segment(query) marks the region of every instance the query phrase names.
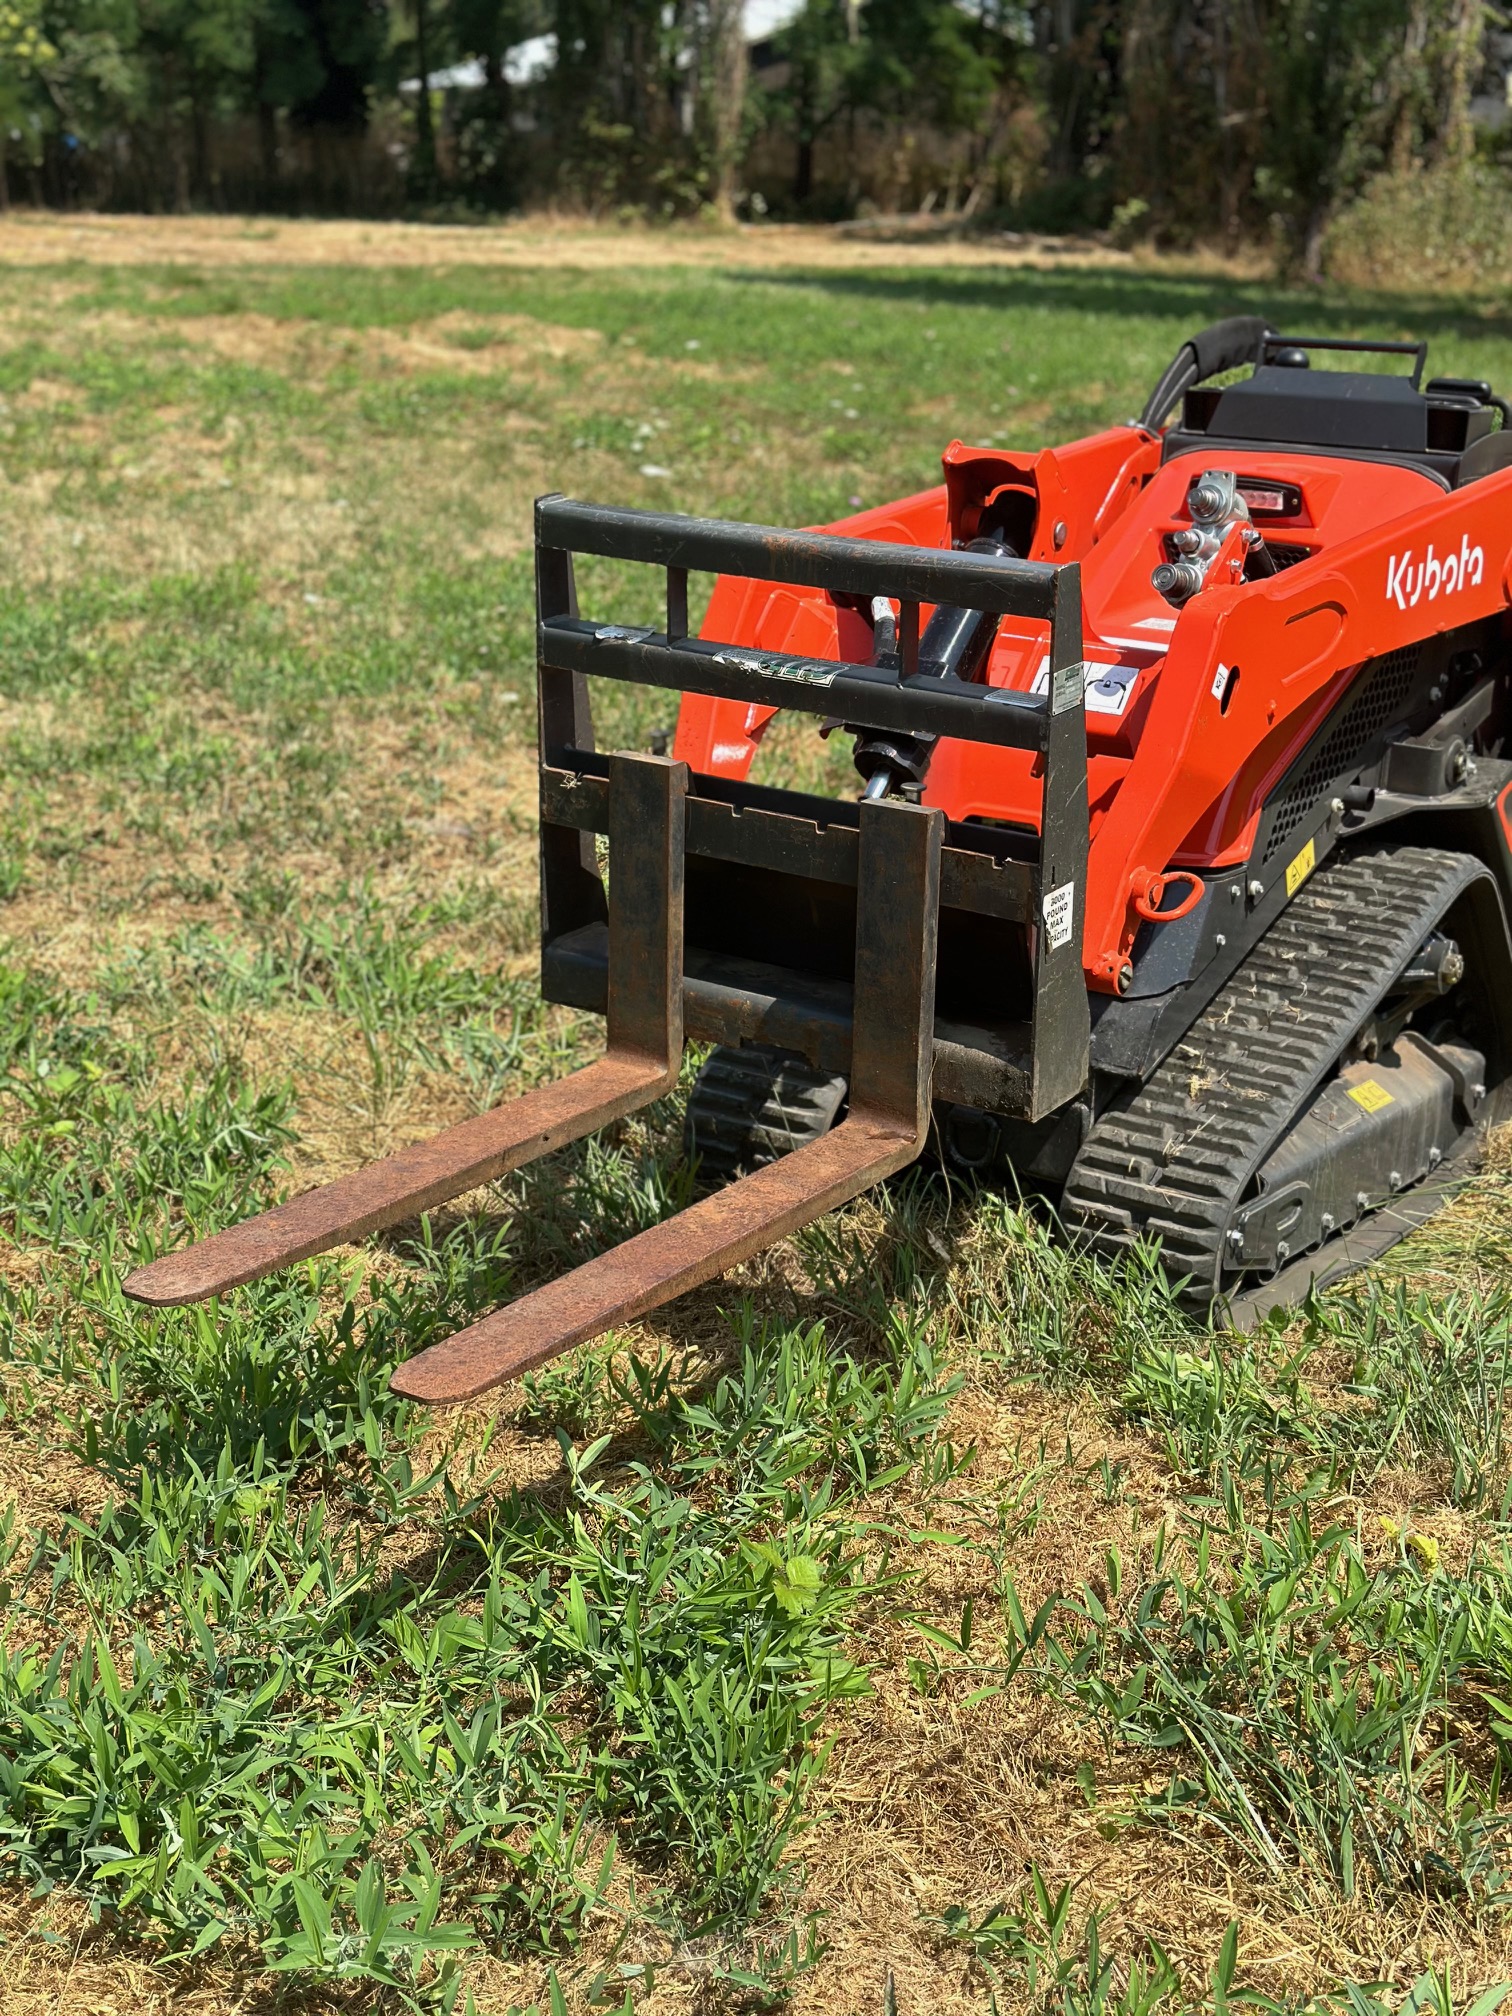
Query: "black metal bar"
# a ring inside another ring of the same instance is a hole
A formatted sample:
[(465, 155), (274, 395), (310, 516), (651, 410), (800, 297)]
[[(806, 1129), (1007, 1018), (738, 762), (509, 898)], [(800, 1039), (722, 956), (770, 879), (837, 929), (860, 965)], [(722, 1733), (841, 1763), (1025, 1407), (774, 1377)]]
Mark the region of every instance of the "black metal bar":
[(542, 623), (537, 637), (540, 666), (553, 671), (592, 674), (763, 705), (864, 721), (866, 726), (955, 737), (1004, 747), (1040, 748), (1047, 715), (1046, 703), (1037, 696), (954, 679), (925, 676), (900, 680), (887, 668), (859, 666), (689, 638), (671, 645), (661, 633), (562, 618)]
[[(696, 776), (687, 803), (687, 851), (692, 856), (725, 861), (849, 887), (857, 886), (859, 804), (808, 799), (804, 794), (774, 792)], [(1022, 923), (1032, 917), (1037, 871), (1030, 864), (971, 844), (990, 830), (948, 824), (942, 856), (941, 906)], [(541, 773), (541, 823), (590, 833), (608, 831), (608, 787), (604, 776), (545, 768)], [(789, 810), (754, 802), (759, 797), (791, 801)], [(815, 807), (836, 815), (816, 824)], [(721, 788), (718, 798), (703, 795), (710, 784)]]
[(688, 635), (688, 569), (669, 567), (666, 572), (667, 596), (667, 622), (666, 633), (669, 641), (680, 641)]
[(927, 1134), (934, 1061), (935, 982), (939, 931), (940, 866), (945, 820), (939, 809), (884, 801), (861, 805), (850, 1089), (851, 1111), (875, 1113), (912, 1132), (920, 1148)]
[(572, 552), (543, 543), (541, 534), (542, 514), (539, 502), (536, 509), (537, 576), (537, 611), (539, 620), (548, 620), (554, 617), (578, 614)]
[(1263, 339), (1261, 347), (1261, 362), (1266, 361), (1270, 354), (1281, 349), (1295, 348), (1341, 352), (1411, 356), (1416, 360), (1414, 370), (1409, 374), (1411, 383), (1417, 387), (1425, 366), (1428, 348), (1426, 341), (1304, 337), (1273, 335)]
[(685, 807), (690, 772), (686, 764), (661, 757), (616, 754), (611, 760), (608, 815), (613, 893), (609, 907), (608, 1034), (611, 1047), (655, 1058), (681, 1056), (683, 1041), (682, 1001), (684, 944), (683, 922), (686, 855)]
[[(847, 1075), (851, 1071), (854, 996), (851, 982), (822, 980), (773, 964), (690, 947), (685, 959), (684, 1016), (688, 1040), (716, 1043), (761, 1043), (802, 1053), (821, 1069)], [(1028, 1022), (985, 1027), (935, 1017), (935, 1097), (1028, 1119), (1032, 1101), (1032, 1031)], [(547, 999), (586, 1013), (603, 1014), (606, 1005), (607, 933), (600, 925), (556, 943), (549, 954)], [(948, 888), (948, 850), (942, 854), (941, 906)]]
[[(822, 828), (845, 825), (853, 832), (859, 828), (859, 801), (743, 781), (720, 775), (693, 772), (691, 788), (698, 800), (729, 807), (737, 816), (752, 810), (782, 815)], [(1015, 830), (969, 820), (948, 822), (946, 849), (966, 849), (996, 864), (1029, 865), (1039, 855), (1038, 831), (1027, 827)], [(590, 823), (579, 814), (564, 811), (581, 785), (597, 780), (607, 785), (610, 756), (594, 750), (573, 750), (559, 769), (547, 767), (542, 776), (543, 816), (578, 827)], [(607, 832), (607, 826), (601, 822), (593, 830)]]
[(1090, 1011), (1082, 959), (1089, 826), (1079, 568), (1066, 567), (1059, 577), (1049, 666), (1039, 867), (1036, 880), (1031, 1120), (1053, 1112), (1085, 1087), (1089, 1071)]
[(831, 592), (956, 605), (987, 612), (1046, 620), (1053, 614), (1056, 577), (1062, 570), (1054, 566), (948, 549), (902, 545), (836, 535), (590, 505), (556, 495), (537, 500), (537, 541), (545, 548), (827, 589)]
[[(543, 824), (539, 838), (543, 948), (558, 936), (607, 919), (607, 902), (592, 836)], [(566, 750), (592, 750), (594, 745), (592, 717), (586, 675), (555, 670), (537, 663), (538, 749), (543, 764), (561, 761)], [(579, 615), (572, 553), (540, 546), (540, 508), (536, 514), (537, 549), (536, 570), (538, 624)]]
[(900, 603), (898, 634), (902, 675), (906, 679), (917, 675), (919, 662), (920, 611), (918, 602), (909, 600)]

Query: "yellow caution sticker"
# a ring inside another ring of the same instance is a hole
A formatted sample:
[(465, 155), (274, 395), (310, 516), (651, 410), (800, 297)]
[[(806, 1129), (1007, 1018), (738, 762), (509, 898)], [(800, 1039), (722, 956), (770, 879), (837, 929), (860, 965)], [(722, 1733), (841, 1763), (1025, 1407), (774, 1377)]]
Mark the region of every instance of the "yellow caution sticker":
[(1393, 1096), (1377, 1081), (1370, 1079), (1348, 1089), (1348, 1096), (1367, 1112), (1374, 1113), (1393, 1103)]
[(1316, 864), (1316, 853), (1314, 841), (1310, 839), (1285, 870), (1285, 881), (1288, 898), (1292, 897), (1312, 872)]

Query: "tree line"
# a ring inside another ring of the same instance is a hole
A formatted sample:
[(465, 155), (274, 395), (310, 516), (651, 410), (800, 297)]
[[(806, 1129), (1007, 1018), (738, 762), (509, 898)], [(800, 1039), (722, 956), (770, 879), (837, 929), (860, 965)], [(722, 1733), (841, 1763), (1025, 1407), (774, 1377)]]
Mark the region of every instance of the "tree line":
[(539, 202), (658, 215), (715, 212), (836, 216), (870, 208), (929, 206), (1043, 228), (1110, 228), (1173, 240), (1280, 238), (1297, 260), (1312, 263), (1329, 220), (1378, 174), (1452, 170), (1478, 151), (1471, 104), (1502, 89), (1496, 57), (1508, 25), (1486, 0), (812, 0), (753, 46), (743, 0), (0, 0), (0, 199), (164, 209), (499, 210)]

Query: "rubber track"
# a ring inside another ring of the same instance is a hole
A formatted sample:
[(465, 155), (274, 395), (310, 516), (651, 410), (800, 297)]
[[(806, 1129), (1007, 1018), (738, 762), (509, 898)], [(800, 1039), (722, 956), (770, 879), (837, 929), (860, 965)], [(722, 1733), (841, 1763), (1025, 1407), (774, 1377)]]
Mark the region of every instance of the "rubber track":
[(1331, 862), (1316, 872), (1186, 1034), (1143, 1085), (1120, 1097), (1092, 1128), (1069, 1175), (1061, 1206), (1067, 1230), (1109, 1256), (1128, 1250), (1141, 1236), (1159, 1238), (1166, 1271), (1190, 1278), (1189, 1299), (1205, 1307), (1219, 1287), (1224, 1235), (1254, 1173), (1461, 890), (1481, 872), (1478, 861), (1442, 850), (1402, 847)]
[(700, 1180), (706, 1188), (731, 1181), (748, 1169), (763, 1166), (828, 1132), (846, 1095), (844, 1081), (835, 1075), (818, 1071), (799, 1058), (761, 1046), (717, 1046), (699, 1073), (689, 1096), (685, 1124), (685, 1153), (698, 1161)]

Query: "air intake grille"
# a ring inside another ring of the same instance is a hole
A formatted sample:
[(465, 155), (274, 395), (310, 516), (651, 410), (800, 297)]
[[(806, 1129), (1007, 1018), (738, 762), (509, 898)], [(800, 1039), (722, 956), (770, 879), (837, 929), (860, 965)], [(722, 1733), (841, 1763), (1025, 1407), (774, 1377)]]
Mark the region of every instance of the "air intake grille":
[(1274, 815), (1263, 858), (1265, 863), (1285, 847), (1325, 789), (1360, 759), (1375, 738), (1401, 716), (1422, 657), (1421, 642), (1390, 652), (1368, 668), (1341, 717), (1276, 800)]

